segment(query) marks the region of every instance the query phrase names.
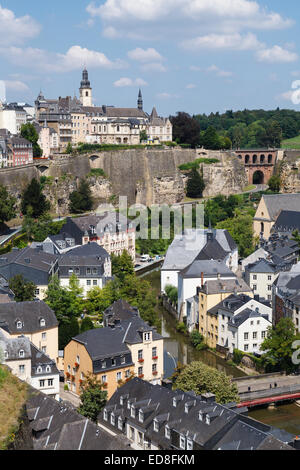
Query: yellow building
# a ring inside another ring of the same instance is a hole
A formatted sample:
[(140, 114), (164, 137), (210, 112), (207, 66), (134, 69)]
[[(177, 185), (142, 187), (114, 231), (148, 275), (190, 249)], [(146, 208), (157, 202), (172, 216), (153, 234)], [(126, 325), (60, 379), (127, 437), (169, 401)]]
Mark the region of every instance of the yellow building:
[(3, 331), (10, 335), (11, 339), (23, 336), (27, 338), (40, 350), (57, 363), (58, 359), (58, 322), (54, 313), (43, 301), (34, 301), (32, 302), (12, 302), (5, 304), (0, 304), (0, 326)]
[(214, 280), (205, 282), (202, 287), (199, 287), (197, 291), (197, 295), (199, 299), (199, 332), (204, 336), (208, 346), (211, 348), (216, 348), (219, 333), (218, 328), (218, 315), (216, 314), (209, 313), (210, 309), (218, 304), (232, 294), (246, 294), (250, 297), (253, 297), (253, 293), (248, 285), (243, 280), (239, 279), (231, 280)]
[(300, 194), (280, 194), (276, 195), (263, 195), (257, 209), (255, 216), (253, 220), (253, 225), (254, 235), (258, 237), (262, 235), (265, 240), (269, 239), (271, 232), (271, 230), (277, 219), (279, 215), (282, 210), (295, 211), (299, 211), (300, 205)]
[(91, 374), (96, 377), (108, 394), (108, 399), (113, 395), (119, 385), (134, 375), (155, 384), (161, 384), (164, 372), (163, 367), (163, 339), (154, 328), (150, 327), (139, 317), (133, 315), (130, 320), (116, 321), (108, 327), (88, 331), (75, 337), (66, 347), (64, 351), (64, 368), (65, 380), (72, 392), (80, 395), (82, 385), (87, 375)]

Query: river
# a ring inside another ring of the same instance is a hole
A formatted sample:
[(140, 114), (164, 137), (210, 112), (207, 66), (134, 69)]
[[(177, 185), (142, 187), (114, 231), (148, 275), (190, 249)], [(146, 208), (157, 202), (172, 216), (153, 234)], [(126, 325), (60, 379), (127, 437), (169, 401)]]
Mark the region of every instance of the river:
[[(174, 317), (162, 307), (157, 307), (162, 321), (162, 335), (165, 339), (164, 343), (165, 349), (164, 353), (165, 375), (165, 379), (171, 376), (178, 362), (186, 365), (194, 361), (200, 361), (223, 372), (227, 375), (234, 377), (238, 377), (245, 376), (245, 373), (234, 367), (231, 367), (226, 361), (209, 351), (197, 351), (190, 343), (188, 337), (176, 331), (176, 321)], [(285, 430), (296, 435), (300, 435), (300, 407), (294, 404), (281, 405), (277, 406), (273, 409), (259, 408), (249, 411), (249, 416), (259, 421)], [(157, 270), (143, 276), (143, 278), (149, 281), (159, 296), (160, 292), (160, 269)]]

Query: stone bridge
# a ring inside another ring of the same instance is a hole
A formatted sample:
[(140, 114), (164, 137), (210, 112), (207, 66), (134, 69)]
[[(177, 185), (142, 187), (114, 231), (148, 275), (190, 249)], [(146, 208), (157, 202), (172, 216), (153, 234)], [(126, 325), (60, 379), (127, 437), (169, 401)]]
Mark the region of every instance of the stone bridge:
[(267, 184), (270, 178), (273, 176), (276, 163), (277, 163), (277, 156), (278, 152), (276, 149), (270, 150), (262, 149), (260, 150), (240, 150), (236, 151), (237, 156), (244, 164), (249, 184)]

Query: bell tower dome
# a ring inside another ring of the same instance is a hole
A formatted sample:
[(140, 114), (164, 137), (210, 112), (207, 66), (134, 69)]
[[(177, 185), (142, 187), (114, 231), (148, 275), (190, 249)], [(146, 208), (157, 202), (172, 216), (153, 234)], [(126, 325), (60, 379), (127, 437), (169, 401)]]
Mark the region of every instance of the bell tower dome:
[(92, 101), (92, 90), (90, 82), (88, 76), (88, 72), (86, 68), (85, 68), (82, 73), (82, 79), (80, 89), (80, 99), (82, 106), (87, 107), (91, 107), (93, 106)]

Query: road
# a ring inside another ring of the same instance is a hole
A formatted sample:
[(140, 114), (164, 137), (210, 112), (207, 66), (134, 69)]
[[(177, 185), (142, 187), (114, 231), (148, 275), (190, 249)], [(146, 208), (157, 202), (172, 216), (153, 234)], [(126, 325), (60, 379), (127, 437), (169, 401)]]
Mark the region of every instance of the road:
[(71, 403), (75, 408), (78, 408), (80, 406), (81, 402), (80, 398), (68, 391), (65, 391), (64, 389), (64, 385), (66, 385), (62, 382), (60, 382), (60, 398), (64, 401)]

